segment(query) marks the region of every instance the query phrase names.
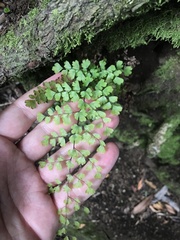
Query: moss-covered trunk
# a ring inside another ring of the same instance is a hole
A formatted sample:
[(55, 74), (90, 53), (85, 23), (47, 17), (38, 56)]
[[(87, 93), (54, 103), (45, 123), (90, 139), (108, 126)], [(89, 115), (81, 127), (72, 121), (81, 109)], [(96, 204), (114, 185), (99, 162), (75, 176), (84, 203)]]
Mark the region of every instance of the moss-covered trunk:
[(169, 0), (160, 1), (118, 0), (112, 0), (108, 1), (102, 0), (84, 0), (80, 1), (76, 0), (67, 0), (63, 1), (59, 0), (45, 1), (40, 1), (39, 7), (31, 10), (26, 16), (21, 19), (16, 27), (8, 31), (5, 35), (0, 37), (0, 85), (10, 77), (21, 76), (23, 72), (37, 67), (40, 65), (44, 65), (48, 62), (53, 60), (56, 55), (62, 57), (85, 40), (91, 42), (92, 38), (102, 31), (109, 28), (118, 21), (142, 12), (146, 12), (150, 9), (162, 5)]

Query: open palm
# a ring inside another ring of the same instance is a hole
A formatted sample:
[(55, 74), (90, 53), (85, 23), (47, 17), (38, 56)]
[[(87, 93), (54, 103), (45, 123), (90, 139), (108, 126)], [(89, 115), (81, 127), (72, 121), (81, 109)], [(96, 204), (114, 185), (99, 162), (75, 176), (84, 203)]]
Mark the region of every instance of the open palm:
[[(0, 118), (0, 239), (3, 240), (15, 239), (20, 240), (36, 239), (47, 240), (53, 240), (59, 225), (57, 210), (64, 207), (64, 201), (68, 195), (62, 190), (51, 195), (48, 192), (47, 183), (55, 184), (56, 179), (61, 181), (65, 180), (68, 170), (65, 164), (61, 171), (54, 169), (50, 171), (48, 168), (37, 168), (34, 163), (45, 155), (50, 150), (50, 146), (42, 146), (41, 141), (44, 135), (56, 130), (58, 126), (51, 123), (47, 125), (43, 122), (39, 124), (29, 133), (25, 134), (36, 119), (37, 112), (44, 112), (50, 105), (50, 103), (40, 105), (35, 109), (26, 108), (24, 102), (30, 93), (29, 91), (1, 113)], [(93, 179), (93, 188), (97, 189), (106, 175), (112, 168), (118, 156), (118, 150), (115, 144), (109, 142), (106, 146), (106, 153), (96, 153), (97, 164), (102, 167), (102, 179)], [(71, 189), (70, 195), (74, 198), (78, 198), (82, 204), (89, 196), (86, 192), (86, 186), (84, 185), (78, 189)], [(61, 156), (66, 157), (67, 151), (72, 147), (69, 142), (64, 147), (60, 149), (51, 156), (54, 158)], [(118, 123), (118, 118), (107, 112), (107, 116), (113, 120), (105, 126), (115, 128)], [(85, 168), (80, 169), (79, 171), (86, 174), (85, 180), (91, 180), (95, 174), (96, 169), (95, 167), (87, 174)], [(94, 143), (94, 145), (89, 145), (86, 143), (82, 143), (77, 147), (87, 149), (93, 152), (98, 143)], [(102, 139), (106, 139), (103, 133), (103, 129), (99, 129)], [(60, 125), (68, 131), (71, 126)], [(55, 75), (47, 81), (56, 79), (59, 75)], [(71, 120), (73, 125), (75, 120), (72, 114)], [(73, 201), (69, 207), (73, 209)], [(21, 139), (17, 144), (14, 143)], [(76, 108), (77, 106), (71, 106)]]

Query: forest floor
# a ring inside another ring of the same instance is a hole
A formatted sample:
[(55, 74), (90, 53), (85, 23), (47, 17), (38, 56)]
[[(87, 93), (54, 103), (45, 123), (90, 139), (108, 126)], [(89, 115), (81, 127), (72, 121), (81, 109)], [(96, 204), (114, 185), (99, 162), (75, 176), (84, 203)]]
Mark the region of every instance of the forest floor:
[[(167, 192), (162, 183), (155, 176), (151, 168), (152, 161), (147, 158), (145, 150), (140, 147), (131, 147), (121, 143), (117, 142), (120, 150), (120, 155), (116, 164), (94, 196), (89, 199), (86, 204), (91, 210), (91, 214), (84, 220), (84, 224), (81, 225), (81, 229), (77, 230), (79, 236), (78, 240), (89, 240), (93, 239), (100, 240), (164, 240), (180, 240), (180, 216), (173, 205), (178, 206), (180, 199), (173, 193)], [(16, 4), (11, 1), (4, 1), (5, 5), (10, 7), (11, 12), (8, 16), (2, 17), (3, 11), (0, 12), (0, 26), (1, 24), (0, 32), (2, 33), (6, 31), (8, 25), (14, 21), (27, 12), (29, 6), (22, 0)], [(12, 103), (16, 99), (22, 95), (25, 91), (20, 83), (4, 84), (0, 89), (0, 111)], [(143, 74), (141, 64), (141, 70), (136, 69), (136, 74), (142, 78), (155, 67), (159, 60), (153, 61), (149, 55)], [(166, 196), (170, 199), (170, 203), (163, 203), (161, 196), (158, 201), (156, 193)], [(121, 115), (121, 122), (129, 112)], [(139, 55), (141, 58), (145, 51), (141, 49)], [(4, 8), (1, 0), (0, 5), (1, 10)]]

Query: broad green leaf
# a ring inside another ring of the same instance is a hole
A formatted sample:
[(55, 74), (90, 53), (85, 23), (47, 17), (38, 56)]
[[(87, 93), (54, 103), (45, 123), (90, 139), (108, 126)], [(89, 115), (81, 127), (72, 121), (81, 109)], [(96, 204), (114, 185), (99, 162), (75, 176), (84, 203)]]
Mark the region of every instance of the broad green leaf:
[(86, 59), (82, 61), (81, 65), (83, 69), (86, 69), (90, 66), (91, 62), (87, 59)]
[(48, 116), (44, 118), (46, 119), (45, 120), (46, 124), (50, 123), (51, 119), (52, 118)]
[(57, 105), (55, 106), (55, 110), (56, 110), (58, 114), (62, 114), (63, 112), (61, 107)]
[(77, 72), (80, 68), (80, 66), (78, 61), (76, 60), (72, 62), (73, 70), (74, 68)]
[(86, 167), (86, 169), (87, 171), (91, 171), (93, 168), (93, 164), (90, 162), (89, 161)]
[(89, 215), (90, 211), (88, 207), (84, 207), (83, 210), (87, 215), (88, 213)]
[(68, 85), (65, 81), (62, 85), (62, 86), (66, 92), (67, 92), (71, 91), (71, 87), (69, 85), (69, 83)]
[(98, 162), (97, 159), (93, 158), (89, 158), (89, 161), (93, 164), (94, 164)]
[(56, 93), (54, 97), (55, 101), (59, 101), (61, 97), (61, 93)]
[(38, 163), (41, 168), (44, 168), (46, 166), (46, 162), (44, 161), (39, 161)]
[(113, 81), (115, 84), (120, 85), (124, 83), (124, 79), (119, 77), (115, 77)]
[(102, 71), (103, 70), (104, 70), (106, 65), (106, 61), (105, 60), (101, 60), (100, 62), (99, 60), (99, 65)]
[(55, 165), (56, 169), (58, 170), (62, 170), (62, 166), (60, 162), (56, 162)]
[(101, 135), (97, 133), (93, 133), (93, 136), (98, 139), (102, 138), (101, 137)]
[(103, 80), (101, 80), (96, 84), (95, 89), (97, 90), (101, 90), (108, 85), (107, 84), (104, 80)]
[(64, 113), (71, 114), (72, 112), (72, 111), (71, 107), (67, 104), (63, 106)]
[(48, 162), (48, 166), (47, 164), (49, 170), (52, 170), (53, 168), (53, 164), (49, 163)]
[(77, 158), (79, 155), (79, 151), (75, 149), (72, 149), (68, 150), (68, 155), (73, 158)]
[(106, 117), (106, 113), (102, 111), (97, 111), (97, 114), (102, 118)]
[(86, 159), (84, 157), (80, 157), (76, 159), (76, 162), (80, 165), (84, 165), (86, 163)]
[(107, 81), (115, 79), (114, 78), (114, 74), (110, 72), (110, 74), (109, 72), (106, 78)]
[(55, 186), (54, 188), (54, 192), (60, 192), (60, 187), (59, 186)]
[(103, 127), (103, 123), (101, 122), (97, 124), (96, 123), (96, 128), (102, 128)]
[(53, 70), (55, 74), (60, 72), (62, 69), (61, 65), (59, 63), (55, 63), (53, 67), (52, 68), (52, 72)]
[(70, 169), (74, 168), (74, 164), (69, 160), (67, 162), (66, 160), (66, 165), (68, 169)]
[(75, 203), (74, 206), (74, 210), (77, 211), (80, 209), (80, 205), (77, 203)]
[(62, 116), (62, 120), (65, 125), (67, 125), (71, 124), (71, 120), (69, 116), (69, 114), (63, 114)]
[(99, 71), (96, 69), (92, 68), (90, 71), (91, 74), (94, 79), (98, 78), (99, 76)]
[(52, 116), (54, 114), (54, 110), (52, 108), (48, 108), (48, 110), (47, 111), (49, 116)]
[(42, 122), (44, 120), (45, 116), (43, 114), (39, 112), (37, 115), (37, 120), (38, 122)]
[(59, 229), (57, 233), (58, 236), (62, 236), (62, 235), (66, 234), (66, 229), (64, 228), (60, 229)]
[(82, 127), (76, 124), (74, 124), (71, 128), (71, 132), (74, 134), (78, 134), (82, 133)]
[(26, 100), (25, 102), (26, 106), (32, 108), (32, 109), (36, 108), (37, 105), (35, 100)]
[(58, 162), (60, 162), (64, 161), (64, 158), (61, 156), (60, 155), (57, 159)]
[(90, 106), (94, 109), (99, 108), (101, 105), (99, 101), (97, 100), (92, 102), (91, 101)]
[(103, 94), (106, 96), (108, 96), (111, 92), (112, 94), (113, 90), (112, 86), (108, 86), (103, 90)]
[(56, 86), (58, 92), (61, 93), (63, 90), (62, 86), (60, 85), (62, 84), (57, 83)]
[(69, 100), (69, 96), (68, 92), (62, 92), (63, 101), (68, 102)]
[(48, 100), (52, 100), (55, 94), (55, 92), (50, 89), (46, 89), (45, 94)]
[(66, 221), (66, 218), (62, 215), (60, 215), (59, 219), (61, 224), (65, 225)]
[(106, 150), (104, 146), (100, 146), (97, 148), (97, 152), (104, 153), (105, 153)]
[(50, 143), (51, 146), (55, 147), (56, 145), (56, 139), (50, 139), (49, 143)]
[(57, 126), (58, 125), (60, 124), (60, 116), (59, 115), (55, 115), (53, 118), (53, 120)]
[(121, 70), (123, 67), (123, 61), (119, 60), (116, 62), (116, 66), (118, 70)]
[(80, 86), (78, 81), (76, 81), (72, 83), (73, 89), (74, 91), (79, 92), (80, 90)]
[(113, 103), (117, 102), (118, 101), (118, 97), (116, 96), (110, 96), (109, 99), (110, 102)]
[(86, 191), (87, 194), (92, 195), (96, 192), (95, 191), (93, 188), (88, 188)]
[(102, 91), (100, 90), (96, 90), (92, 92), (92, 99), (96, 99), (100, 97), (101, 95), (102, 97)]
[(85, 125), (84, 128), (87, 132), (90, 132), (94, 130), (95, 125), (91, 123), (92, 124)]
[(122, 106), (118, 105), (114, 105), (112, 108), (112, 114), (115, 115), (119, 115), (122, 110)]
[(63, 188), (63, 190), (67, 193), (71, 191), (71, 189), (68, 185), (64, 185)]
[(80, 225), (81, 224), (77, 221), (75, 221), (73, 222), (75, 227), (78, 229), (79, 229)]
[(83, 86), (87, 87), (93, 80), (93, 79), (89, 73), (87, 73), (85, 81), (84, 80)]
[(121, 70), (117, 70), (114, 72), (114, 76), (118, 76), (123, 73), (122, 72)]
[(114, 130), (110, 128), (107, 127), (104, 132), (104, 135), (109, 136), (111, 135)]
[(75, 78), (79, 81), (80, 81), (84, 82), (85, 78), (85, 75), (84, 74), (80, 69), (77, 73), (77, 78)]
[(70, 69), (68, 72), (68, 76), (67, 74), (68, 78), (70, 78), (72, 80), (75, 78), (76, 72), (74, 69)]
[(90, 151), (88, 150), (82, 150), (80, 151), (84, 157), (88, 157), (90, 155)]
[(108, 102), (102, 106), (102, 109), (107, 110), (111, 109), (111, 104), (112, 103)]
[(71, 101), (76, 102), (78, 102), (79, 98), (79, 96), (75, 91), (71, 91), (69, 94), (69, 95), (71, 99)]
[(47, 135), (42, 138), (44, 138), (41, 143), (42, 143), (43, 146), (48, 146), (49, 144), (49, 142), (50, 136)]
[(114, 72), (116, 69), (117, 68), (113, 65), (112, 65), (108, 67), (107, 70), (109, 72)]
[(111, 118), (103, 118), (103, 122), (106, 123), (107, 123), (111, 122)]
[(102, 178), (102, 174), (98, 172), (99, 173), (96, 173), (94, 177), (96, 178), (94, 179), (101, 179)]
[(65, 61), (64, 64), (64, 68), (68, 70), (70, 70), (72, 68), (70, 63), (67, 61)]
[(89, 188), (92, 187), (93, 184), (92, 181), (86, 181), (86, 184)]
[(67, 176), (67, 181), (70, 182), (72, 182), (74, 178), (73, 175), (69, 174), (67, 174), (66, 178)]
[(78, 180), (77, 182), (73, 184), (73, 188), (81, 188), (82, 186), (82, 185), (81, 181)]
[(131, 75), (132, 73), (132, 67), (131, 66), (128, 66), (124, 67), (124, 75), (127, 76)]
[(83, 133), (82, 137), (83, 135), (83, 140), (87, 141), (88, 143), (88, 140), (92, 137), (90, 133), (87, 132)]
[(60, 128), (59, 133), (60, 131), (60, 136), (65, 137), (67, 136), (67, 132), (64, 128)]
[(61, 147), (65, 146), (66, 142), (64, 137), (59, 137), (58, 140), (58, 142)]
[(58, 136), (59, 135), (55, 132), (51, 132), (51, 136), (54, 138), (57, 138)]

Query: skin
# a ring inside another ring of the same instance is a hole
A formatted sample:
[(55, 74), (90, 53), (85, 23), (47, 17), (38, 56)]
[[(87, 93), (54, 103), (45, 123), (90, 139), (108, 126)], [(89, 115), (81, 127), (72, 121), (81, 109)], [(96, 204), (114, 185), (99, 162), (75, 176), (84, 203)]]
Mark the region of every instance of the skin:
[[(3, 240), (53, 240), (60, 225), (59, 224), (57, 210), (64, 207), (64, 201), (68, 196), (62, 189), (51, 196), (48, 193), (47, 183), (54, 183), (56, 179), (63, 181), (68, 171), (64, 163), (62, 171), (56, 169), (50, 170), (46, 168), (37, 168), (34, 163), (46, 154), (50, 150), (50, 146), (45, 147), (41, 145), (42, 137), (49, 132), (57, 130), (57, 125), (52, 123), (46, 124), (43, 122), (38, 124), (32, 131), (27, 134), (27, 131), (36, 119), (37, 112), (45, 112), (51, 103), (38, 105), (34, 110), (26, 107), (24, 102), (32, 91), (26, 93), (0, 114), (0, 239)], [(93, 189), (97, 189), (105, 177), (114, 165), (118, 157), (119, 153), (117, 146), (113, 143), (106, 144), (106, 153), (96, 153), (94, 157), (99, 160), (90, 172), (86, 172), (86, 165), (78, 171), (86, 174), (84, 181), (91, 180), (93, 183)], [(77, 198), (82, 203), (91, 196), (84, 192), (87, 190), (85, 183), (80, 189), (71, 189), (69, 194), (73, 198)], [(65, 146), (52, 155), (53, 159), (61, 155), (66, 156), (67, 151), (72, 147), (69, 142)], [(119, 119), (107, 112), (107, 116), (113, 120), (105, 125), (114, 128), (118, 125)], [(82, 143), (77, 146), (78, 150), (82, 148), (88, 149), (92, 152), (97, 147), (98, 143), (90, 146), (86, 143)], [(93, 179), (96, 172), (96, 166), (102, 166), (102, 179)], [(57, 79), (60, 76), (57, 74), (46, 80), (48, 81)], [(73, 214), (74, 201), (68, 206)], [(103, 135), (103, 128), (98, 131), (103, 139), (107, 138)], [(72, 126), (65, 126), (61, 124), (67, 131)], [(70, 103), (75, 111), (77, 106)], [(72, 115), (72, 124), (76, 122)], [(73, 183), (77, 181), (74, 175)]]

